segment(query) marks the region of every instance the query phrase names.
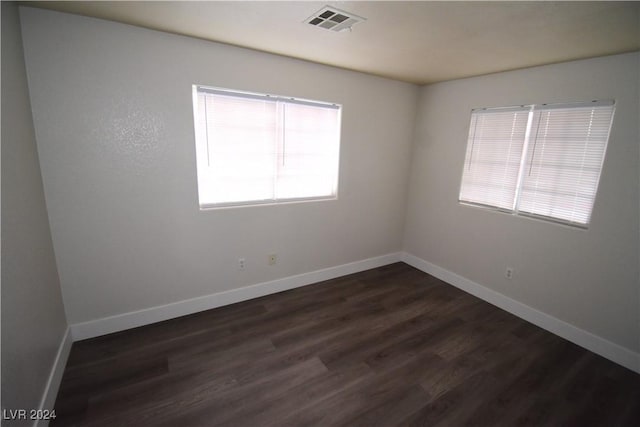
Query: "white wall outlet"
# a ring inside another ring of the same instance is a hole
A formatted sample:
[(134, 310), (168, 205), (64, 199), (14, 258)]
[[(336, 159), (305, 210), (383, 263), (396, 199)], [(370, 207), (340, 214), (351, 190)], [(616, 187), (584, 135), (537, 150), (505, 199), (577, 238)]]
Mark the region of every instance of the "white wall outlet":
[(269, 254), (268, 257), (268, 265), (275, 265), (277, 262), (277, 254)]
[(514, 270), (513, 268), (509, 267), (507, 267), (505, 272), (505, 276), (507, 279), (511, 279), (513, 278)]
[(246, 265), (246, 261), (245, 258), (239, 258), (238, 261), (238, 269), (241, 270), (245, 270)]

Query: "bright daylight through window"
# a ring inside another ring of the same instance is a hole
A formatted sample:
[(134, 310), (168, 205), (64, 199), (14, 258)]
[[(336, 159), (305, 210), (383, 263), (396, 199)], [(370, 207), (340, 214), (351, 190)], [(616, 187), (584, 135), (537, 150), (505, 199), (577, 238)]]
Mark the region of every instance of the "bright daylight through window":
[(202, 208), (260, 204), (307, 200), (336, 199), (337, 193), (339, 157), (341, 107), (335, 104), (197, 86), (193, 86), (199, 202)]
[(467, 147), (459, 199), (463, 203), (495, 208), (507, 212), (541, 218), (583, 227), (589, 223), (608, 141), (615, 108), (613, 101), (594, 101), (589, 103), (575, 104), (535, 105), (516, 107), (481, 109), (472, 110)]

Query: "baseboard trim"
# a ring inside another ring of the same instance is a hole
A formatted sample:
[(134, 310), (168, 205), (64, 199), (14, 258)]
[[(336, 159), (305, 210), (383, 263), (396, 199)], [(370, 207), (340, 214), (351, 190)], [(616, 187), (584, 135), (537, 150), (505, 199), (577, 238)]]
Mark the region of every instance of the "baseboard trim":
[(394, 263), (400, 261), (400, 252), (371, 258), (323, 269), (261, 283), (241, 288), (217, 293), (169, 304), (71, 325), (71, 330), (74, 341), (86, 339), (162, 321), (243, 301), (327, 280)]
[(490, 289), (471, 280), (415, 256), (406, 252), (398, 252), (270, 281), (169, 304), (71, 325), (60, 347), (41, 407), (45, 409), (47, 396), (54, 394), (49, 399), (55, 399), (64, 366), (70, 350), (72, 340), (77, 341), (150, 324), (255, 298), (324, 281), (401, 261), (442, 280), (485, 301), (629, 369), (640, 374), (640, 354), (584, 330)]
[[(55, 402), (61, 382), (64, 371), (71, 349), (73, 341), (70, 328), (68, 326), (61, 341), (48, 379), (44, 391), (39, 407), (40, 410), (53, 410)], [(34, 424), (35, 427), (44, 427), (49, 424), (49, 420), (36, 420)]]
[(506, 311), (569, 341), (610, 360), (635, 372), (640, 373), (640, 354), (614, 343), (515, 300), (443, 268), (408, 253), (402, 251), (400, 260), (412, 266)]

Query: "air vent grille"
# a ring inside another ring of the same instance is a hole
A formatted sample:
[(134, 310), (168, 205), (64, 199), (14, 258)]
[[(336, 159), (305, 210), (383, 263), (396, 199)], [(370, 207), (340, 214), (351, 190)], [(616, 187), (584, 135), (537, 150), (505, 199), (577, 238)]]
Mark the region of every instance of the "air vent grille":
[(365, 18), (352, 14), (330, 6), (325, 6), (305, 20), (304, 22), (314, 26), (336, 32), (342, 32), (340, 31), (350, 30), (352, 26), (365, 20)]

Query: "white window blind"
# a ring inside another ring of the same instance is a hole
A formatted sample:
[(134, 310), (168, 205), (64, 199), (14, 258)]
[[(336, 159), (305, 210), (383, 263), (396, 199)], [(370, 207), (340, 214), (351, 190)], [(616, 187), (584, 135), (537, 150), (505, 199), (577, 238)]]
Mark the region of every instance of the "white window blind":
[(589, 223), (604, 159), (614, 112), (614, 103), (610, 101), (594, 102), (583, 104), (543, 105), (509, 109), (491, 109), (473, 110), (471, 119), (468, 142), (460, 193), (460, 202), (493, 207), (519, 214), (539, 217), (585, 227)]
[(592, 208), (595, 198), (607, 144), (614, 110), (612, 105), (602, 105), (573, 108), (551, 107), (544, 107), (536, 114), (535, 138), (529, 148), (519, 204), (519, 211), (584, 224), (589, 222)]
[(460, 200), (468, 202), (496, 207), (510, 210), (514, 208), (516, 190), (528, 118), (529, 109), (521, 108), (488, 110), (476, 110), (472, 114), (460, 195)]
[(194, 86), (194, 104), (199, 198), (201, 207), (208, 207), (277, 202), (305, 199), (336, 198), (337, 193), (340, 123), (340, 106), (332, 104)]

